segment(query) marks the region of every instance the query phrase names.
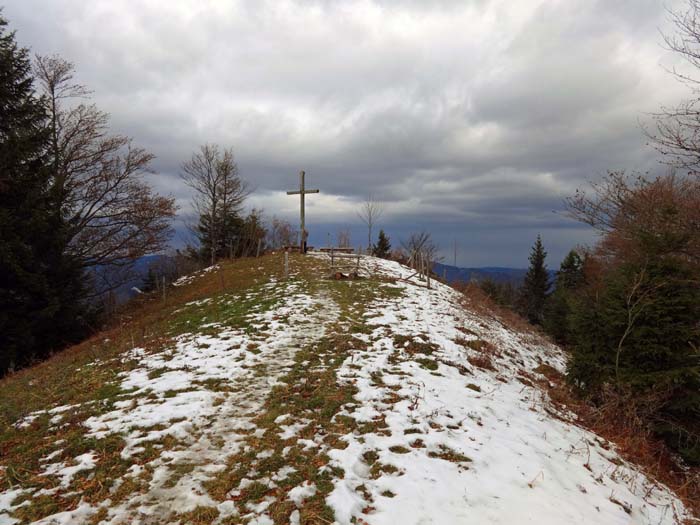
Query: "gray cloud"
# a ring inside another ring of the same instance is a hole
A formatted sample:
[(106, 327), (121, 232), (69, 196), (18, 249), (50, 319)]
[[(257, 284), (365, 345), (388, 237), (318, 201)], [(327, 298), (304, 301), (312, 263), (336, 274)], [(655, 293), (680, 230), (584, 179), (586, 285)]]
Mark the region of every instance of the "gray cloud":
[(663, 103), (674, 103), (687, 93), (660, 66), (683, 65), (662, 47), (659, 30), (669, 31), (664, 7), (682, 7), (682, 0), (664, 4), (659, 0), (575, 1), (539, 0), (518, 3), (504, 0), (441, 1), (329, 0), (151, 1), (7, 0), (5, 12), (22, 43), (43, 54), (56, 52), (76, 63), (79, 79), (94, 90), (97, 105), (111, 113), (113, 130), (127, 134), (157, 155), (153, 182), (159, 191), (175, 195), (188, 213), (188, 191), (178, 178), (179, 165), (204, 141), (234, 146), (243, 175), (258, 189), (250, 205), (263, 206), (267, 212), (294, 219), (296, 202), (282, 193), (296, 184), (296, 173), (303, 167), (323, 193), (308, 200), (313, 242), (325, 242), (326, 234), (348, 226), (361, 239), (356, 203), (370, 192), (385, 203), (384, 227), (397, 239), (416, 229), (431, 229), (447, 252), (452, 239), (459, 240), (461, 265), (526, 265), (528, 246), (541, 231), (555, 264), (573, 244), (593, 240), (593, 233), (560, 215), (564, 196), (610, 169), (658, 170), (655, 153), (647, 147), (637, 122)]

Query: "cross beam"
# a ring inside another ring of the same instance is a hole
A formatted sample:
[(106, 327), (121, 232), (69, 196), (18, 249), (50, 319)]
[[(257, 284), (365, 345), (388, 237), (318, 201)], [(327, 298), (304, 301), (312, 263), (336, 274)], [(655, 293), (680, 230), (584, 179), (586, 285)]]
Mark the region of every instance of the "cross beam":
[(287, 195), (300, 195), (300, 223), (301, 233), (300, 252), (305, 254), (307, 235), (305, 228), (305, 195), (308, 194), (319, 193), (320, 189), (313, 189), (309, 190), (305, 189), (305, 173), (302, 169), (299, 174), (300, 180), (300, 185), (299, 190), (291, 191), (287, 191)]

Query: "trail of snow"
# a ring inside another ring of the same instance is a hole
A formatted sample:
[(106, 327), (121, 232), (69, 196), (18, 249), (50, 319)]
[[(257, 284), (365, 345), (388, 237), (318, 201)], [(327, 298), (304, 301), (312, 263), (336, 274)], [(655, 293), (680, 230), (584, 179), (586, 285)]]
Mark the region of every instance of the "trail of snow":
[[(134, 520), (190, 511), (198, 506), (218, 506), (222, 518), (236, 513), (230, 502), (219, 504), (209, 497), (202, 485), (213, 474), (225, 468), (227, 458), (238, 452), (247, 433), (255, 428), (251, 420), (258, 415), (269, 391), (289, 369), (297, 349), (323, 336), (325, 323), (332, 318), (336, 309), (326, 296), (307, 296), (293, 284), (272, 284), (268, 288), (284, 286), (285, 299), (280, 306), (253, 317), (254, 322), (268, 324), (265, 335), (247, 335), (239, 330), (225, 329), (214, 336), (190, 335), (180, 337), (172, 353), (143, 357), (142, 368), (129, 372), (122, 383), (124, 388), (133, 387), (159, 393), (190, 387), (198, 381), (221, 380), (236, 388), (232, 393), (222, 393), (201, 388), (191, 392), (183, 392), (156, 405), (146, 402), (131, 410), (119, 410), (88, 423), (96, 434), (118, 422), (117, 427), (123, 429), (135, 425), (156, 424), (166, 417), (176, 420), (182, 416), (186, 419), (145, 435), (131, 435), (126, 450), (138, 445), (142, 440), (157, 438), (167, 433), (173, 433), (180, 439), (190, 437), (185, 448), (165, 452), (152, 465), (155, 469), (150, 488), (146, 493), (131, 499), (127, 505), (109, 509), (112, 524), (130, 523)], [(172, 488), (164, 485), (179, 464), (196, 464), (195, 469), (180, 478)], [(169, 369), (156, 379), (148, 379), (147, 370)], [(246, 349), (250, 343), (256, 344), (255, 354)], [(136, 515), (128, 509), (138, 507)]]
[[(399, 300), (381, 301), (368, 308), (366, 323), (376, 328), (365, 338), (370, 350), (357, 352), (343, 364), (340, 374), (357, 386), (356, 405), (346, 407), (345, 414), (363, 423), (384, 419), (388, 428), (378, 432), (345, 436), (348, 448), (331, 451), (332, 463), (346, 472), (326, 501), (335, 510), (337, 523), (347, 525), (356, 517), (374, 525), (403, 523), (412, 524), (537, 523), (541, 525), (578, 524), (675, 524), (686, 514), (682, 504), (667, 488), (656, 484), (625, 462), (596, 435), (547, 414), (544, 393), (514, 380), (520, 369), (531, 373), (542, 362), (563, 370), (565, 358), (558, 348), (509, 331), (495, 319), (483, 319), (463, 310), (458, 292), (435, 281), (430, 291), (421, 283), (396, 282), (405, 294)], [(395, 348), (395, 335), (418, 336), (423, 342), (436, 344), (437, 370), (425, 369), (401, 347)], [(477, 339), (460, 328), (474, 333), (495, 346), (501, 356), (494, 359), (496, 371), (486, 371), (471, 365), (467, 358), (480, 353), (462, 345), (465, 339)], [(364, 263), (377, 273), (392, 277), (407, 277), (411, 272), (396, 263), (367, 258)], [(367, 452), (375, 452), (379, 463), (394, 466), (396, 471), (371, 475)]]

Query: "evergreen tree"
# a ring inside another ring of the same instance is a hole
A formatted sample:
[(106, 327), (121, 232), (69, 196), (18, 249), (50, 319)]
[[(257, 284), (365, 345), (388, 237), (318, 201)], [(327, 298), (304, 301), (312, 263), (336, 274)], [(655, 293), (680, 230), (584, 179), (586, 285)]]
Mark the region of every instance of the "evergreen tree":
[(700, 362), (696, 350), (700, 344), (697, 320), (700, 316), (700, 287), (686, 263), (678, 259), (665, 258), (642, 264), (625, 264), (611, 273), (607, 278), (598, 300), (590, 299), (579, 304), (573, 317), (576, 339), (572, 359), (569, 365), (569, 377), (575, 385), (594, 398), (605, 383), (630, 389), (638, 396), (662, 394), (663, 400), (653, 417), (652, 428), (687, 460), (700, 465)]
[(199, 223), (196, 229), (196, 234), (199, 241), (199, 258), (205, 261), (210, 261), (213, 253), (215, 259), (227, 257), (231, 255), (238, 258), (243, 250), (242, 239), (244, 227), (244, 221), (236, 211), (230, 211), (227, 213), (221, 213), (215, 216), (215, 223), (217, 224), (212, 225), (212, 220), (210, 215), (200, 214)]
[(557, 288), (562, 288), (570, 290), (576, 289), (578, 287), (583, 283), (583, 261), (576, 250), (571, 250), (563, 260), (557, 273), (555, 283)]
[(500, 288), (498, 284), (495, 280), (489, 277), (486, 277), (479, 282), (479, 286), (484, 293), (495, 302), (499, 302)]
[(76, 326), (81, 324), (83, 312), (75, 293), (82, 291), (81, 272), (74, 262), (62, 254), (67, 228), (61, 219), (60, 210), (52, 200), (47, 183), (49, 179), (47, 149), (50, 137), (43, 105), (35, 96), (28, 50), (17, 47), (14, 32), (7, 31), (7, 21), (0, 16), (0, 373), (23, 365), (71, 341), (77, 334)]
[(149, 293), (155, 291), (157, 288), (158, 283), (157, 280), (157, 276), (155, 272), (152, 267), (149, 267), (147, 274), (144, 279), (140, 289), (145, 293)]
[(551, 284), (545, 263), (545, 259), (547, 254), (543, 247), (540, 235), (539, 234), (529, 256), (530, 266), (527, 272), (521, 289), (520, 298), (520, 309), (522, 314), (533, 324), (541, 324), (544, 316), (544, 307)]
[(382, 228), (379, 232), (378, 239), (377, 243), (373, 247), (372, 254), (377, 257), (384, 258), (388, 258), (390, 254), (391, 250), (391, 245), (389, 239)]
[(550, 334), (559, 344), (567, 344), (571, 342), (571, 326), (572, 304), (575, 290), (584, 283), (583, 268), (583, 262), (576, 250), (571, 250), (562, 262), (556, 277), (554, 292), (547, 298), (544, 315), (543, 326), (546, 332)]

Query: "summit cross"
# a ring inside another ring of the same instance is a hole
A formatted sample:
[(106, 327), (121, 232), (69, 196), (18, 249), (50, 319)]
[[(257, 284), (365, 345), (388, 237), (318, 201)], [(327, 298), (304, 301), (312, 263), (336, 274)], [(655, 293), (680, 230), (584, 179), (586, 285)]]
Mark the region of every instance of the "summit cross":
[(299, 174), (300, 182), (299, 190), (287, 191), (287, 195), (300, 195), (300, 229), (301, 235), (300, 250), (301, 254), (306, 252), (306, 246), (307, 234), (305, 228), (305, 195), (308, 194), (319, 193), (320, 189), (313, 189), (309, 190), (305, 189), (305, 173), (302, 169)]

